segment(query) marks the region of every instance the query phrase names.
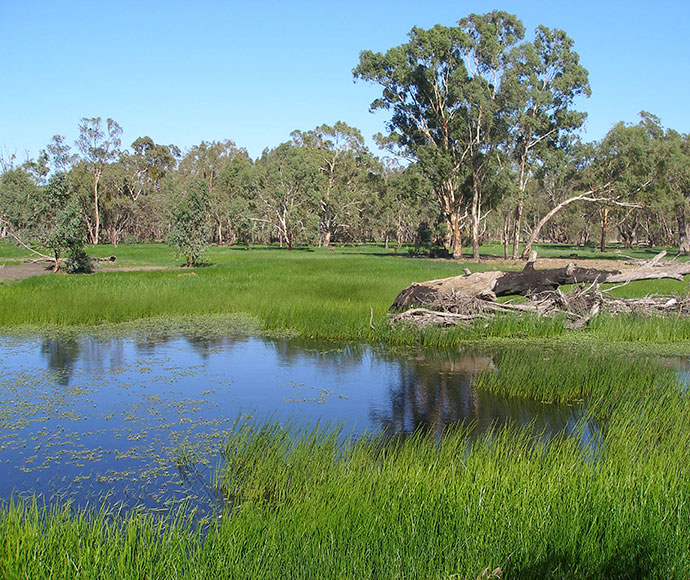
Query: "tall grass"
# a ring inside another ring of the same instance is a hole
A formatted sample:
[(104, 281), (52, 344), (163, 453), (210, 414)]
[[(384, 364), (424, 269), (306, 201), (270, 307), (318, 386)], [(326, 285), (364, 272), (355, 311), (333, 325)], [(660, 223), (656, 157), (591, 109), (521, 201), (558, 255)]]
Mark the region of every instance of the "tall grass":
[[(219, 519), (200, 523), (185, 513), (162, 519), (143, 514), (119, 515), (104, 511), (72, 511), (69, 506), (46, 508), (33, 503), (11, 503), (0, 509), (0, 578), (478, 578), (485, 569), (501, 568), (502, 578), (678, 578), (690, 576), (690, 405), (673, 372), (644, 359), (635, 360), (604, 352), (590, 343), (586, 350), (509, 350), (497, 357), (499, 371), (486, 371), (477, 378), (476, 387), (506, 396), (565, 402), (582, 400), (601, 426), (596, 444), (584, 450), (580, 438), (564, 435), (548, 441), (516, 425), (494, 430), (470, 443), (468, 428), (452, 428), (440, 439), (423, 432), (392, 442), (383, 436), (353, 440), (334, 428), (301, 428), (271, 424), (240, 424), (224, 445), (224, 465), (215, 485), (228, 504)], [(460, 270), (455, 263), (406, 259), (375, 248), (328, 251), (231, 250), (214, 248), (206, 258), (213, 265), (192, 271), (173, 269), (144, 272), (101, 273), (91, 276), (51, 276), (0, 284), (0, 324), (76, 325), (178, 317), (232, 322), (223, 315), (245, 313), (254, 317), (265, 330), (291, 329), (305, 336), (450, 347), (469, 340), (538, 338), (554, 343), (566, 334), (561, 320), (509, 316), (463, 328), (418, 330), (388, 327), (383, 316), (398, 291), (411, 282), (453, 275)], [(599, 318), (583, 334), (597, 343), (645, 340), (652, 343), (690, 340), (690, 324), (682, 319)], [(122, 246), (127, 264), (174, 265), (160, 247)], [(687, 293), (687, 284), (677, 283), (678, 293)]]
[(393, 445), (378, 439), (351, 441), (333, 430), (290, 430), (273, 425), (243, 427), (232, 435), (224, 452), (228, 463), (220, 484), (230, 504), (221, 519), (200, 529), (185, 519), (167, 524), (142, 515), (112, 520), (101, 513), (90, 518), (64, 510), (48, 512), (31, 505), (12, 505), (0, 514), (0, 567), (8, 578), (307, 578), (478, 578), (484, 569), (501, 568), (503, 578), (681, 578), (690, 574), (689, 433), (687, 419), (678, 424), (679, 411), (688, 412), (686, 401), (669, 413), (669, 400), (655, 400), (646, 405), (630, 402), (623, 419), (612, 418), (596, 459), (585, 454), (574, 439), (563, 437), (549, 443), (530, 437), (525, 430), (511, 427), (488, 434), (470, 445), (463, 429), (453, 429), (440, 440), (421, 432)]
[(624, 398), (650, 396), (655, 392), (672, 390), (679, 381), (673, 369), (659, 365), (645, 356), (638, 356), (636, 361), (629, 355), (606, 350), (586, 348), (564, 350), (560, 349), (526, 349), (506, 348), (493, 356), (497, 369), (488, 369), (481, 372), (474, 381), (477, 388), (508, 398), (527, 398), (550, 403), (568, 403), (595, 399), (619, 401)]
[[(502, 578), (685, 578), (690, 572), (690, 394), (679, 386), (676, 374), (651, 360), (629, 358), (591, 349), (581, 351), (544, 348), (538, 350), (514, 349), (496, 356), (498, 371), (488, 371), (477, 378), (477, 386), (510, 397), (526, 397), (548, 401), (584, 400), (589, 414), (573, 431), (548, 440), (516, 424), (492, 430), (475, 440), (469, 436), (472, 426), (452, 427), (440, 438), (430, 431), (391, 440), (384, 435), (354, 439), (336, 428), (239, 422), (223, 446), (223, 461), (215, 485), (227, 504), (220, 517), (200, 522), (183, 513), (164, 518), (141, 514), (118, 515), (104, 511), (72, 511), (69, 507), (45, 508), (32, 503), (11, 503), (0, 510), (0, 578), (305, 578), (478, 578), (484, 570), (500, 568)], [(585, 421), (593, 417), (600, 427), (595, 440), (583, 446)]]
[[(192, 270), (175, 267), (168, 248), (157, 246), (121, 246), (116, 248), (99, 246), (91, 252), (122, 254), (127, 265), (167, 266), (163, 270), (116, 272), (103, 272), (92, 275), (53, 275), (0, 284), (0, 327), (19, 325), (95, 325), (145, 319), (236, 314), (240, 313), (254, 316), (265, 330), (290, 330), (304, 336), (317, 338), (437, 346), (454, 346), (463, 342), (490, 339), (550, 339), (572, 334), (565, 331), (562, 318), (538, 318), (531, 316), (498, 316), (495, 320), (456, 328), (419, 330), (408, 327), (391, 328), (386, 319), (387, 309), (399, 291), (413, 282), (455, 275), (462, 271), (455, 262), (413, 259), (394, 255), (391, 251), (375, 247), (351, 247), (332, 252), (325, 250), (288, 252), (276, 249), (257, 249), (213, 248), (207, 258), (211, 265)], [(690, 341), (690, 322), (684, 319), (655, 319), (640, 321), (633, 317), (610, 318), (601, 316), (579, 335), (611, 342), (643, 340), (661, 342)], [(688, 284), (672, 281), (634, 283), (617, 292), (648, 293), (657, 287), (685, 295)], [(496, 268), (489, 264), (468, 264), (474, 270)]]

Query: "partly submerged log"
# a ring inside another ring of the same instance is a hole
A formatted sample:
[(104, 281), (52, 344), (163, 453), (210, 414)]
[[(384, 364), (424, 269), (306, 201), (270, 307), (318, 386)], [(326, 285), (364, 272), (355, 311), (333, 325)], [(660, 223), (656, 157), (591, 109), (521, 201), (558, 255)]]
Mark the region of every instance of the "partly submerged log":
[(678, 262), (662, 263), (658, 260), (653, 260), (642, 266), (625, 270), (606, 270), (578, 267), (573, 262), (562, 268), (538, 270), (534, 266), (534, 258), (524, 266), (524, 270), (517, 272), (495, 271), (472, 273), (443, 279), (411, 284), (397, 296), (390, 309), (394, 311), (399, 311), (417, 307), (443, 307), (444, 303), (478, 299), (493, 302), (497, 297), (514, 295), (531, 296), (542, 292), (557, 290), (559, 286), (569, 284), (588, 284), (625, 283), (633, 281), (666, 278), (682, 280), (684, 275), (690, 274), (690, 262)]

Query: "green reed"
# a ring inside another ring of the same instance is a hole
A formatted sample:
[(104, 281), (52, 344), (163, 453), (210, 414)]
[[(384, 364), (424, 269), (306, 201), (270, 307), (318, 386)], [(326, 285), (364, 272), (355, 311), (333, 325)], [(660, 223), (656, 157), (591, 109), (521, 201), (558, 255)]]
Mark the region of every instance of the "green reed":
[(576, 439), (563, 436), (547, 443), (514, 426), (491, 432), (470, 445), (465, 428), (453, 428), (440, 440), (421, 432), (395, 442), (387, 442), (381, 437), (354, 441), (330, 429), (295, 430), (274, 425), (243, 425), (229, 438), (225, 450), (227, 464), (218, 484), (227, 496), (227, 509), (217, 521), (200, 525), (188, 519), (165, 521), (138, 514), (120, 518), (70, 513), (67, 509), (50, 511), (26, 504), (11, 505), (0, 513), (0, 567), (8, 578), (212, 578), (477, 578), (485, 568), (501, 568), (503, 578), (682, 578), (690, 572), (690, 508), (686, 500), (690, 489), (688, 422), (676, 426), (680, 410), (687, 412), (687, 402), (673, 412), (657, 413), (668, 405), (668, 399), (645, 407), (631, 402), (625, 419), (612, 418), (594, 457)]
[(474, 381), (477, 388), (506, 397), (527, 398), (552, 403), (563, 403), (587, 400), (593, 398), (611, 400), (615, 398), (648, 396), (660, 389), (671, 390), (678, 380), (673, 369), (659, 365), (648, 356), (627, 354), (592, 348), (513, 348), (502, 349), (494, 358), (497, 369), (483, 370)]

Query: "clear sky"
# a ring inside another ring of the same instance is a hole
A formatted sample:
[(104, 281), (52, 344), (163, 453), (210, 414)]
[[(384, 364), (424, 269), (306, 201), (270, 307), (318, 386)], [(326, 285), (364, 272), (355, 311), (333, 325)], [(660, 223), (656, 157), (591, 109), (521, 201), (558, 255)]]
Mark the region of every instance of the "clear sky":
[(367, 107), (380, 91), (375, 85), (353, 81), (352, 72), (363, 49), (382, 51), (404, 42), (412, 26), (452, 25), (468, 14), (500, 9), (516, 14), (530, 32), (539, 24), (563, 29), (573, 38), (583, 66), (589, 70), (592, 96), (578, 105), (589, 114), (584, 139), (599, 139), (618, 121), (637, 122), (637, 113), (644, 109), (659, 116), (664, 126), (688, 134), (690, 128), (690, 0), (571, 1), (567, 0), (452, 0), (251, 1), (171, 0), (90, 0), (74, 1), (0, 0), (0, 154), (16, 154), (19, 162), (43, 149), (54, 134), (62, 134), (73, 144), (81, 117), (113, 117), (123, 128), (123, 146), (146, 134), (162, 144), (175, 144), (184, 149), (204, 141), (231, 139), (254, 157), (288, 139), (290, 132), (342, 121), (359, 128), (367, 138), (384, 129), (385, 113), (370, 114)]

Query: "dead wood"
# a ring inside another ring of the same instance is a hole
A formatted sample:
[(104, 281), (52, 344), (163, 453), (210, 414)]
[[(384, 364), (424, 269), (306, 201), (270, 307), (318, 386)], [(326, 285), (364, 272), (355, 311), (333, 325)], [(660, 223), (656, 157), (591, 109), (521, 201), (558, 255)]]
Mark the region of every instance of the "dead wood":
[(690, 274), (690, 262), (675, 262), (663, 263), (656, 258), (643, 265), (626, 271), (616, 270), (607, 270), (580, 267), (573, 263), (561, 268), (539, 270), (535, 269), (533, 261), (528, 262), (522, 271), (498, 271), (480, 272), (419, 283), (414, 283), (402, 291), (396, 298), (390, 310), (399, 311), (414, 307), (425, 307), (430, 304), (443, 302), (443, 297), (460, 295), (487, 300), (494, 300), (498, 297), (516, 295), (527, 296), (547, 291), (552, 291), (563, 285), (577, 284), (608, 283), (623, 283), (632, 281), (667, 278), (682, 280), (684, 275)]
[[(419, 326), (466, 324), (478, 319), (489, 319), (497, 314), (506, 312), (529, 313), (539, 316), (563, 315), (567, 319), (566, 326), (572, 329), (583, 328), (602, 311), (614, 314), (629, 313), (646, 315), (659, 314), (684, 314), (684, 305), (688, 297), (652, 296), (636, 299), (620, 299), (601, 289), (602, 283), (619, 283), (624, 285), (631, 281), (664, 278), (682, 280), (684, 274), (690, 274), (690, 263), (682, 262), (662, 263), (664, 253), (628, 271), (581, 268), (572, 263), (563, 268), (536, 270), (531, 260), (520, 273), (497, 271), (467, 274), (455, 277), (413, 284), (400, 293), (391, 307), (391, 322), (411, 322)], [(496, 302), (497, 296), (526, 296), (530, 301), (513, 304)], [(564, 294), (559, 287), (566, 284), (577, 285), (571, 292)]]

